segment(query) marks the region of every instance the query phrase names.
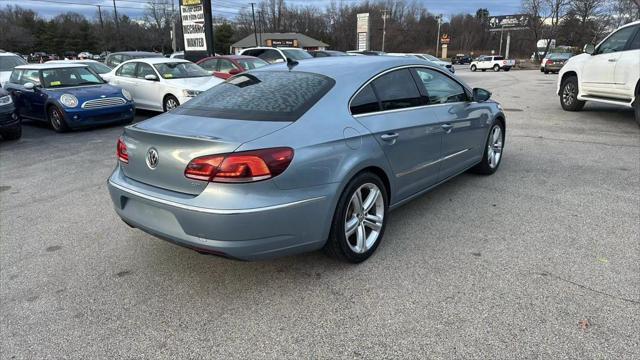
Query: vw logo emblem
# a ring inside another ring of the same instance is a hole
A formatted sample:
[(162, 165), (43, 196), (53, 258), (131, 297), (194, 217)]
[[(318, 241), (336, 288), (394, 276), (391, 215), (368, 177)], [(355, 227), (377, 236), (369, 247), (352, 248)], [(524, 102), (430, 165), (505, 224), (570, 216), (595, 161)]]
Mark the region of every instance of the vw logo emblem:
[(154, 148), (150, 148), (147, 153), (146, 156), (146, 163), (149, 168), (153, 170), (157, 167), (159, 160), (159, 156), (157, 150)]

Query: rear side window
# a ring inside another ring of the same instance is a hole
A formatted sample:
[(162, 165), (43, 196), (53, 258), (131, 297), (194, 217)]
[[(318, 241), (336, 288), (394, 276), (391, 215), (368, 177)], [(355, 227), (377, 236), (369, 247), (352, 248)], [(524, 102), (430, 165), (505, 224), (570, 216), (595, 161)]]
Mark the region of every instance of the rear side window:
[(334, 86), (335, 81), (328, 77), (314, 73), (281, 71), (272, 71), (238, 75), (210, 89), (182, 105), (173, 111), (179, 114), (230, 119), (265, 121), (295, 121), (301, 116), (328, 92)]
[(428, 94), (429, 104), (440, 104), (458, 102), (462, 102), (467, 100), (466, 93), (463, 87), (457, 82), (445, 75), (437, 71), (421, 68), (416, 68), (415, 70), (419, 78), (423, 84), (427, 94)]
[(353, 115), (363, 114), (380, 111), (379, 103), (376, 95), (371, 85), (368, 85), (362, 89), (351, 101), (350, 110)]
[(206, 60), (200, 64), (199, 65), (206, 70), (211, 71), (215, 71), (218, 63), (218, 60), (216, 59), (210, 59)]
[(504, 57), (502, 56), (496, 56), (492, 59), (497, 60), (504, 60)]
[(418, 89), (409, 70), (407, 69), (401, 69), (385, 74), (373, 81), (373, 85), (381, 102), (382, 110), (387, 110), (400, 109), (424, 105)]
[(132, 63), (127, 63), (122, 65), (116, 72), (117, 77), (118, 76), (129, 77), (135, 77), (137, 63), (135, 62), (130, 62)]

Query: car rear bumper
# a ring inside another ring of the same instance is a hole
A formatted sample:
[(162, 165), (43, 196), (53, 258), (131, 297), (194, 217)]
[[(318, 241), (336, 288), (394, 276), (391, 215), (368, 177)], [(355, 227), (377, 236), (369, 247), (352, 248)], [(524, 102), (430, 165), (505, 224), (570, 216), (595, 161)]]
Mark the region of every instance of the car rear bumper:
[(123, 105), (101, 108), (92, 109), (88, 110), (79, 108), (75, 109), (64, 108), (66, 123), (72, 128), (78, 128), (104, 124), (117, 123), (125, 121), (134, 118), (135, 114), (135, 107), (133, 102), (128, 103)]
[[(108, 187), (117, 214), (128, 224), (160, 238), (197, 251), (246, 260), (257, 260), (316, 250), (323, 246), (327, 238), (334, 207), (332, 194), (337, 194), (337, 185), (332, 184), (325, 187), (297, 192), (278, 190), (283, 194), (280, 200), (276, 200), (270, 205), (263, 200), (269, 197), (258, 194), (248, 197), (237, 194), (238, 206), (231, 209), (227, 200), (225, 208), (203, 207), (203, 197), (209, 197), (205, 203), (223, 203), (215, 198), (233, 196), (235, 191), (242, 191), (241, 184), (210, 184), (209, 187), (218, 187), (213, 191), (206, 191), (195, 197), (153, 187), (125, 177), (118, 166), (108, 181)], [(246, 201), (252, 198), (256, 201)]]
[(545, 65), (545, 69), (548, 71), (558, 71), (565, 65), (563, 64), (553, 64), (551, 65)]

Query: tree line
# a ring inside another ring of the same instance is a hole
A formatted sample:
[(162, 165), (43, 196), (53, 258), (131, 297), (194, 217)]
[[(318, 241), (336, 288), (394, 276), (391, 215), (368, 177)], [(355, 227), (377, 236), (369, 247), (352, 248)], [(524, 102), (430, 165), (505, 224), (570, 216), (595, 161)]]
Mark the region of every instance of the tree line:
[[(332, 49), (351, 50), (356, 48), (356, 14), (370, 13), (370, 42), (372, 50), (382, 50), (383, 13), (387, 13), (385, 44), (386, 52), (435, 52), (439, 21), (441, 34), (447, 34), (451, 40), (448, 53), (485, 53), (493, 50), (499, 52), (500, 32), (488, 32), (489, 10), (480, 8), (473, 14), (461, 13), (440, 18), (417, 0), (367, 0), (356, 3), (332, 2), (324, 8), (311, 5), (292, 5), (283, 0), (263, 0), (256, 5), (255, 30), (263, 32), (299, 32), (328, 43)], [(179, 20), (178, 11), (169, 0), (149, 0), (143, 19), (134, 19), (118, 13), (117, 21), (113, 12), (103, 10), (90, 18), (68, 11), (50, 19), (41, 18), (36, 12), (16, 6), (7, 6), (0, 11), (0, 49), (26, 54), (37, 51), (62, 55), (66, 51), (90, 51), (96, 53), (104, 51), (143, 50), (167, 53), (172, 51), (171, 30), (180, 38), (180, 26), (174, 26)], [(530, 31), (514, 31), (511, 35), (511, 55), (526, 58), (535, 51), (539, 39), (556, 39), (556, 44), (578, 47), (601, 40), (611, 30), (623, 24), (640, 18), (640, 1), (632, 0), (522, 0), (522, 11), (531, 17)], [(254, 18), (250, 9), (241, 10), (234, 19), (218, 18), (214, 7), (214, 40), (216, 53), (228, 53), (231, 43), (254, 33)]]

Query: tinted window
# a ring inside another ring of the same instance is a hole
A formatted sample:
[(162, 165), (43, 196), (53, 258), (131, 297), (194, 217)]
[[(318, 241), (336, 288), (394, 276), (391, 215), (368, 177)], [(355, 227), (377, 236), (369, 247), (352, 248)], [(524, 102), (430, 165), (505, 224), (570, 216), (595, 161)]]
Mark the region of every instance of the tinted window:
[(0, 56), (0, 71), (9, 71), (13, 70), (14, 67), (21, 65), (26, 65), (27, 63), (25, 60), (18, 56)]
[(215, 71), (218, 61), (217, 59), (208, 59), (210, 60), (206, 60), (200, 64), (199, 65), (206, 70), (211, 71)]
[[(630, 50), (635, 50), (640, 49), (640, 30), (636, 33), (636, 34), (633, 41), (630, 43), (627, 49)], [(637, 26), (634, 28), (639, 29), (640, 29), (640, 26)]]
[(382, 109), (387, 110), (399, 109), (423, 105), (421, 97), (417, 87), (409, 70), (404, 69), (391, 72), (380, 77), (373, 81), (373, 85), (381, 101)]
[(330, 55), (327, 54), (323, 52), (317, 51), (315, 52), (314, 52), (311, 54), (315, 57), (326, 57)]
[(98, 74), (103, 74), (107, 73), (111, 71), (111, 68), (101, 63), (95, 62), (86, 62), (88, 63), (84, 63), (87, 65)]
[(110, 67), (115, 67), (121, 63), (123, 62), (122, 57), (121, 55), (113, 55), (109, 57), (107, 61), (107, 65), (112, 66)]
[(620, 30), (616, 32), (612, 35), (599, 46), (596, 53), (598, 54), (616, 52), (624, 50), (626, 44), (630, 38), (635, 33), (636, 27), (628, 27)]
[(127, 63), (123, 65), (116, 71), (116, 75), (120, 76), (129, 77), (135, 77), (136, 67), (137, 63), (133, 62), (129, 63)]
[(217, 85), (174, 110), (179, 114), (185, 114), (208, 117), (214, 117), (230, 119), (277, 121), (295, 121), (329, 91), (336, 82), (332, 79), (322, 75), (302, 72), (274, 71), (238, 75), (221, 84)]
[(238, 59), (237, 62), (241, 65), (243, 69), (248, 70), (258, 68), (263, 66), (268, 65), (268, 63), (261, 59), (257, 58), (255, 59)]
[(137, 77), (140, 78), (144, 79), (146, 75), (152, 75), (157, 76), (155, 72), (152, 67), (148, 64), (144, 63), (140, 63), (138, 64), (137, 73)]
[(290, 50), (286, 49), (288, 50), (282, 50), (282, 51), (285, 55), (287, 57), (293, 60), (300, 60), (309, 59), (313, 57), (307, 52), (303, 50)]
[(421, 68), (415, 69), (418, 76), (424, 85), (427, 95), (428, 93), (429, 104), (438, 104), (467, 101), (467, 98), (464, 88), (458, 83), (442, 73), (432, 70)]
[(495, 60), (504, 60), (504, 57), (502, 56), (496, 56), (492, 59)]
[(44, 87), (49, 88), (68, 87), (72, 86), (89, 85), (100, 84), (104, 83), (100, 77), (88, 67), (74, 67), (70, 68), (47, 69), (42, 70), (42, 76), (44, 80)]
[(284, 62), (284, 60), (279, 52), (275, 50), (266, 50), (259, 55), (257, 56), (267, 62), (271, 63), (280, 62)]
[(374, 91), (371, 85), (367, 85), (352, 99), (350, 108), (352, 115), (363, 114), (368, 113), (375, 112), (380, 110), (379, 103)]

